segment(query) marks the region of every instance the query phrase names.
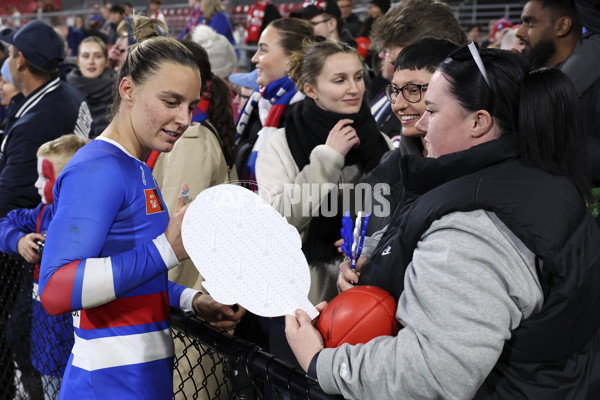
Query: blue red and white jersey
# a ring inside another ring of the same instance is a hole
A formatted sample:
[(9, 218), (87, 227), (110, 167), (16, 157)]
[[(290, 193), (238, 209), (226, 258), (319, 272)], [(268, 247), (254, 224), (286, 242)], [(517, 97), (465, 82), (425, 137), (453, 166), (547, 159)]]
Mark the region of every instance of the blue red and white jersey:
[[(33, 298), (31, 328), (31, 363), (41, 373), (45, 375), (62, 376), (65, 370), (73, 344), (73, 325), (70, 313), (54, 316), (49, 315), (43, 308), (39, 298), (38, 287), (39, 265), (36, 265), (34, 276), (32, 298)], [(9, 254), (18, 254), (17, 244), (20, 238), (29, 233), (34, 232), (42, 233), (46, 232), (54, 214), (54, 204), (47, 205), (41, 204), (33, 209), (17, 209), (10, 212), (0, 222), (0, 251)]]
[(169, 305), (189, 310), (195, 291), (167, 281), (167, 270), (177, 265), (177, 259), (164, 234), (169, 218), (160, 193), (149, 168), (114, 141), (98, 138), (79, 150), (63, 170), (54, 187), (55, 215), (49, 227), (40, 274), (40, 289), (42, 304), (51, 315), (74, 310), (75, 343), (63, 378), (60, 399), (172, 399), (172, 360), (174, 352), (169, 320)]

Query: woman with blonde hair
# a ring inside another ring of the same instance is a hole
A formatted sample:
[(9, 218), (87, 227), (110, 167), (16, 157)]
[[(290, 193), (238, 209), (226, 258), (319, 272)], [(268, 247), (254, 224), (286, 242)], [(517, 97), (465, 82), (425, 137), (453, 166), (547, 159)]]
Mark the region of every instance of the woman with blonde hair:
[(89, 106), (93, 121), (90, 137), (93, 138), (101, 134), (108, 125), (107, 109), (110, 103), (112, 96), (112, 92), (116, 77), (110, 66), (106, 44), (99, 38), (95, 36), (91, 36), (84, 39), (79, 45), (77, 49), (77, 68), (73, 69), (67, 76), (67, 82), (74, 86), (85, 98)]

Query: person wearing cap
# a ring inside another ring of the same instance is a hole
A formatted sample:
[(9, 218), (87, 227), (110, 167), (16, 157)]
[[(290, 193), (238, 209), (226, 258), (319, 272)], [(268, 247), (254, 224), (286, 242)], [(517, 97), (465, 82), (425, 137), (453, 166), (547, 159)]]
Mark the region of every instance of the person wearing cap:
[[(80, 136), (87, 138), (91, 127), (91, 116), (87, 104), (77, 90), (59, 79), (58, 66), (65, 56), (65, 46), (63, 40), (52, 27), (38, 20), (33, 20), (17, 31), (1, 31), (0, 40), (9, 43), (7, 64), (10, 77), (14, 85), (24, 96), (20, 101), (15, 103), (15, 114), (9, 115), (0, 149), (0, 217), (4, 217), (9, 211), (18, 208), (34, 208), (40, 201), (40, 197), (34, 184), (38, 177), (36, 151), (43, 143), (55, 139), (64, 134), (75, 132)], [(39, 386), (39, 375), (32, 366), (28, 354), (29, 342), (23, 339), (23, 332), (28, 332), (29, 328), (12, 323), (6, 333), (8, 344), (15, 354), (26, 355), (17, 360), (17, 364), (22, 374), (22, 381), (31, 386), (26, 390), (35, 392)], [(27, 270), (22, 270), (15, 281), (17, 294), (28, 293), (28, 298), (19, 297), (14, 310), (27, 310), (32, 308), (30, 291), (18, 289), (33, 286), (33, 275)], [(22, 318), (18, 320), (26, 323)]]
[(229, 80), (234, 86), (234, 90), (236, 94), (233, 99), (234, 111), (234, 119), (237, 120), (237, 118), (242, 112), (246, 103), (254, 91), (259, 87), (256, 82), (257, 78), (257, 72), (256, 69), (251, 72), (245, 73), (234, 73), (229, 76)]
[(390, 0), (371, 0), (368, 5), (368, 15), (363, 24), (359, 32), (358, 37), (370, 37), (372, 27), (374, 23), (380, 16), (384, 14), (389, 10), (390, 6)]
[(513, 28), (512, 22), (506, 18), (502, 17), (495, 22), (490, 33), (488, 37), (489, 44), (488, 47), (493, 48), (500, 48), (503, 38), (507, 31)]
[(0, 72), (1, 77), (0, 80), (0, 105), (4, 107), (5, 110), (4, 117), (0, 123), (0, 128), (3, 132), (7, 120), (16, 112), (15, 105), (22, 100), (23, 96), (19, 91), (12, 83), (9, 72), (7, 59), (5, 60), (2, 65)]
[(301, 10), (291, 13), (291, 16), (307, 20), (313, 27), (315, 35), (324, 37), (328, 39), (340, 41), (356, 48), (357, 44), (354, 38), (344, 27), (341, 18), (341, 12), (335, 0), (311, 0), (305, 4)]
[(202, 46), (206, 51), (209, 58), (213, 73), (221, 78), (226, 79), (237, 67), (238, 60), (233, 46), (225, 36), (217, 32), (209, 26), (205, 25), (197, 25), (192, 34), (191, 40)]
[(37, 178), (37, 165), (35, 153), (39, 146), (64, 134), (73, 132), (84, 137), (88, 137), (92, 120), (88, 106), (81, 94), (71, 86), (58, 78), (58, 66), (65, 56), (65, 47), (63, 41), (52, 27), (38, 20), (33, 20), (19, 30), (0, 36), (0, 40), (9, 44), (9, 57), (7, 61), (10, 75), (14, 85), (25, 97), (19, 104), (15, 115), (8, 121), (0, 151), (0, 218), (14, 208), (34, 208), (41, 200), (33, 184)]
[(368, 9), (368, 13), (369, 17), (376, 19), (377, 18), (388, 11), (390, 7), (390, 0), (371, 0), (369, 3)]

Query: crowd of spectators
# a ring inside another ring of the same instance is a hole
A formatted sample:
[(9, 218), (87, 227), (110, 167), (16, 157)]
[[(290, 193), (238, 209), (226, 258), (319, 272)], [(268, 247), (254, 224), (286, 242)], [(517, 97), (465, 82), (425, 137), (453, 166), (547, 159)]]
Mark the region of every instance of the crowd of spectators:
[[(456, 205), (426, 196), (430, 192), (450, 197), (449, 189), (472, 189), (465, 180), (483, 169), (488, 179), (497, 179), (488, 169), (496, 161), (501, 171), (547, 182), (545, 193), (565, 189), (574, 208), (551, 228), (577, 237), (586, 245), (599, 236), (592, 218), (597, 218), (600, 201), (600, 68), (600, 16), (591, 0), (527, 0), (518, 21), (504, 17), (491, 21), (485, 36), (480, 25), (461, 26), (448, 4), (435, 0), (369, 0), (366, 17), (357, 15), (352, 0), (309, 0), (285, 16), (268, 0), (257, 0), (249, 8), (241, 36), (219, 0), (191, 0), (181, 30), (173, 31), (161, 0), (152, 0), (141, 10), (126, 2), (97, 4), (93, 15), (75, 15), (53, 25), (42, 14), (58, 10), (58, 4), (45, 0), (6, 7), (6, 24), (0, 32), (3, 51), (0, 60), (0, 248), (43, 267), (19, 272), (17, 288), (20, 294), (3, 305), (13, 311), (0, 356), (2, 374), (22, 376), (21, 390), (37, 394), (45, 376), (61, 375), (39, 367), (39, 353), (21, 354), (15, 331), (32, 331), (30, 338), (43, 336), (29, 318), (13, 319), (33, 312), (31, 289), (40, 283), (52, 315), (101, 305), (110, 311), (127, 291), (78, 303), (59, 299), (60, 291), (72, 283), (57, 285), (74, 268), (51, 250), (53, 265), (31, 253), (47, 238), (29, 224), (3, 229), (19, 215), (42, 215), (46, 203), (53, 216), (52, 194), (79, 193), (76, 185), (55, 166), (42, 166), (46, 147), (68, 134), (82, 138), (83, 154), (108, 152), (117, 160), (121, 150), (136, 160), (125, 168), (131, 178), (139, 171), (155, 175), (154, 195), (167, 215), (145, 240), (166, 234), (158, 247), (165, 269), (157, 278), (178, 283), (168, 289), (182, 298), (179, 305), (210, 319), (221, 305), (199, 301), (202, 279), (183, 250), (178, 248), (179, 195), (183, 181), (194, 197), (206, 188), (228, 182), (239, 183), (264, 198), (298, 230), (311, 273), (310, 299), (315, 305), (358, 283), (385, 287), (399, 302), (398, 319), (406, 328), (393, 340), (367, 344), (364, 348), (402, 369), (392, 353), (415, 360), (415, 373), (367, 376), (377, 363), (354, 346), (344, 354), (324, 349), (302, 313), (287, 319), (288, 347), (282, 319), (264, 320), (242, 310), (227, 314), (230, 330), (240, 321), (237, 333), (320, 379), (325, 390), (351, 398), (369, 397), (383, 385), (390, 391), (412, 396), (489, 396), (522, 392), (534, 398), (545, 394), (535, 379), (523, 380), (513, 377), (531, 368), (521, 345), (510, 342), (511, 332), (530, 343), (540, 337), (523, 331), (531, 326), (556, 327), (558, 335), (547, 343), (557, 344), (571, 305), (598, 301), (585, 283), (573, 281), (560, 267), (569, 256), (546, 249), (540, 237), (563, 252), (574, 239), (542, 235), (542, 216), (523, 218), (524, 228), (509, 215), (530, 210), (532, 200), (511, 188), (497, 198), (484, 190), (481, 200), (453, 199)], [(505, 263), (509, 255), (520, 259), (496, 274), (494, 267), (481, 274), (508, 282), (507, 288), (471, 281), (464, 270), (453, 270), (460, 290), (490, 289), (481, 303), (500, 308), (508, 317), (487, 320), (474, 303), (448, 310), (476, 330), (486, 323), (496, 342), (466, 335), (477, 346), (495, 349), (487, 353), (445, 338), (422, 348), (452, 353), (463, 367), (461, 384), (452, 383), (447, 372), (456, 366), (449, 356), (416, 355), (409, 347), (440, 327), (427, 323), (425, 315), (445, 308), (433, 298), (444, 293), (422, 285), (413, 275), (420, 273), (443, 286), (432, 266), (440, 261), (437, 247), (463, 240), (449, 264)], [(364, 256), (352, 270), (337, 251), (343, 208), (325, 218), (319, 209), (334, 202), (330, 191), (321, 194), (310, 215), (303, 215), (304, 185), (375, 184), (384, 182), (392, 188), (386, 197), (392, 208), (388, 216), (371, 219)], [(593, 363), (600, 353), (598, 319), (588, 320), (573, 346), (547, 351), (552, 361), (564, 362), (558, 371), (584, 387), (581, 393), (595, 394), (599, 383), (584, 370), (566, 371), (579, 361)], [(162, 133), (175, 139), (168, 146), (138, 129), (151, 129), (157, 118), (172, 113), (177, 127)], [(183, 92), (157, 105), (139, 93), (170, 85)], [(492, 229), (493, 244), (448, 232), (467, 225), (474, 229)], [(598, 250), (586, 249), (574, 261), (575, 273), (588, 273)], [(69, 370), (68, 391), (84, 390), (63, 353), (57, 371)], [(240, 46), (256, 46), (251, 71), (240, 70)], [(73, 239), (50, 228), (49, 243)], [(558, 302), (559, 311), (544, 320), (549, 300)], [(399, 246), (403, 253), (381, 260), (389, 246)], [(190, 80), (189, 87), (167, 73), (172, 68)], [(566, 303), (552, 293), (564, 279)], [(534, 115), (564, 115), (567, 121), (534, 119)], [(515, 283), (523, 271), (533, 295)], [(63, 201), (58, 226), (71, 223)], [(515, 292), (528, 304), (505, 305)], [(107, 228), (107, 235), (123, 235), (117, 222)], [(422, 171), (444, 176), (431, 184)], [(428, 225), (416, 224), (411, 215), (426, 216)], [(464, 162), (470, 167), (448, 174), (442, 168), (458, 168)], [(159, 54), (151, 68), (138, 63)], [(172, 111), (185, 105), (189, 119)], [(535, 172), (511, 162), (522, 158)], [(469, 245), (477, 249), (480, 261), (468, 254)], [(549, 202), (548, 209), (555, 214), (562, 204)], [(142, 278), (129, 289), (148, 288)], [(514, 362), (505, 352), (515, 350), (520, 358)], [(171, 63), (164, 57), (167, 50), (179, 60)], [(356, 374), (349, 378), (342, 370), (356, 367)], [(91, 267), (99, 256), (85, 253)], [(563, 387), (560, 395), (567, 398), (574, 389)], [(576, 108), (559, 106), (568, 100), (578, 103)], [(451, 104), (455, 113), (439, 117)], [(427, 179), (427, 186), (405, 179)], [(420, 301), (428, 302), (429, 310), (414, 305)], [(523, 208), (511, 208), (510, 201), (519, 201)], [(535, 354), (532, 362), (542, 364), (543, 357)], [(498, 177), (498, 188), (511, 183)], [(537, 105), (534, 96), (550, 100)], [(572, 233), (573, 225), (587, 231)], [(452, 139), (440, 138), (445, 129)], [(388, 258), (402, 266), (394, 269)], [(81, 174), (65, 166), (70, 175)], [(163, 253), (170, 244), (175, 252)], [(422, 234), (423, 249), (416, 244)], [(506, 137), (517, 137), (510, 146)]]

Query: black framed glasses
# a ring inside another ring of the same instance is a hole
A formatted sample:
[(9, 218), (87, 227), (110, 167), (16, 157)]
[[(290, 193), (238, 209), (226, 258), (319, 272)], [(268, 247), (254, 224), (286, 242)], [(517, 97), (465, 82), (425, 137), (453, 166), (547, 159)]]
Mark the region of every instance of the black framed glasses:
[(393, 84), (387, 85), (385, 89), (385, 93), (387, 98), (390, 103), (395, 103), (399, 94), (401, 93), (404, 99), (410, 103), (417, 103), (421, 100), (423, 96), (423, 92), (427, 90), (429, 84), (420, 84), (408, 83), (399, 88)]
[(327, 21), (331, 20), (331, 17), (318, 21), (312, 22), (314, 21), (308, 21), (313, 27), (318, 25), (322, 23), (329, 22)]

